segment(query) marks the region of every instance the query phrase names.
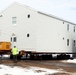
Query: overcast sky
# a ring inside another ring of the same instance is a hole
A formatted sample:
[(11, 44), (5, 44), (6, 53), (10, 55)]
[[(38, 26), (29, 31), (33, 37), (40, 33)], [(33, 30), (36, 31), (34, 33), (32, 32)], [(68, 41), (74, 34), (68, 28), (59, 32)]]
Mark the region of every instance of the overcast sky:
[(20, 3), (31, 7), (36, 9), (37, 10), (51, 14), (52, 14), (63, 19), (76, 23), (76, 0), (0, 0), (0, 12), (8, 7), (15, 2), (19, 2)]

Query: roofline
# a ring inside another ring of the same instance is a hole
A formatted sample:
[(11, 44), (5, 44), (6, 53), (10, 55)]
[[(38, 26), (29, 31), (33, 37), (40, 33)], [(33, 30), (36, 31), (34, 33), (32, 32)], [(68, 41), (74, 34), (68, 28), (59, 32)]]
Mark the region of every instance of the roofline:
[(16, 2), (16, 1), (12, 4), (17, 4), (21, 6), (26, 7), (32, 10), (37, 12), (38, 11), (34, 8), (29, 6), (22, 3)]
[(36, 10), (38, 9), (35, 9), (29, 6), (23, 4), (15, 1), (15, 2), (8, 6), (4, 11), (0, 12), (1, 16), (2, 14), (1, 13), (3, 12), (14, 4), (17, 4), (25, 7), (25, 6), (34, 11), (38, 12), (39, 14), (43, 14), (43, 15), (57, 19), (62, 21), (67, 22), (71, 24), (76, 25), (75, 23), (62, 19), (53, 15), (49, 14), (39, 11)]
[(37, 12), (40, 14), (42, 14), (46, 16), (54, 18), (62, 21), (67, 22), (71, 24), (76, 25), (75, 23), (62, 19), (53, 15), (49, 14), (39, 11)]
[(2, 15), (2, 13), (13, 5), (16, 4), (21, 6), (26, 7), (32, 10), (37, 12), (37, 10), (27, 5), (25, 5), (21, 3), (14, 1), (14, 2), (10, 4), (4, 9), (0, 11), (0, 15)]
[(2, 13), (14, 4), (14, 2), (10, 4), (5, 8), (0, 11), (0, 15), (2, 15)]
[(71, 24), (76, 25), (76, 23), (71, 22), (63, 19), (51, 14), (48, 14), (44, 12), (38, 11), (38, 10), (27, 5), (22, 4), (18, 2), (15, 2), (15, 3), (25, 7), (25, 6), (32, 10), (44, 15), (50, 17), (57, 19), (62, 21), (67, 22)]

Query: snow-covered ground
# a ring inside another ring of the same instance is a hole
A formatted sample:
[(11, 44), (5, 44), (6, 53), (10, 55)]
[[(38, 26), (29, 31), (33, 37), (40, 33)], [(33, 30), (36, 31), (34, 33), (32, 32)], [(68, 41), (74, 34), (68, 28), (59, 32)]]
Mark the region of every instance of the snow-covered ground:
[(36, 67), (30, 67), (32, 66), (28, 67), (24, 67), (26, 68), (16, 66), (12, 66), (0, 65), (0, 75), (49, 75), (55, 73), (62, 72), (62, 71), (54, 69), (48, 69)]
[(62, 62), (67, 63), (76, 63), (76, 59), (71, 59), (67, 60), (63, 60)]
[[(14, 66), (9, 66), (1, 64), (0, 65), (0, 75), (50, 75), (56, 73), (65, 73), (63, 72), (67, 73), (63, 70), (61, 69), (49, 69), (37, 67), (33, 67), (31, 66), (23, 68), (24, 67)], [(72, 59), (74, 60), (66, 60), (62, 62), (75, 63), (76, 63), (76, 59)]]

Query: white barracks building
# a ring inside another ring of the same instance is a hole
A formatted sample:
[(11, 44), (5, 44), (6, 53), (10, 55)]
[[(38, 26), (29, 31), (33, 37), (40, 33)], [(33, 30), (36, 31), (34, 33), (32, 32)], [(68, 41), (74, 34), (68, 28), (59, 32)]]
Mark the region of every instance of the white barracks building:
[(11, 42), (11, 46), (12, 48), (15, 44), (17, 46), (19, 50), (32, 51), (39, 52), (56, 53), (76, 53), (76, 24), (73, 23), (62, 19), (49, 14), (47, 14), (43, 12), (37, 11), (27, 6), (19, 4), (20, 3), (15, 3), (13, 4), (5, 10), (0, 13), (0, 42), (2, 41)]

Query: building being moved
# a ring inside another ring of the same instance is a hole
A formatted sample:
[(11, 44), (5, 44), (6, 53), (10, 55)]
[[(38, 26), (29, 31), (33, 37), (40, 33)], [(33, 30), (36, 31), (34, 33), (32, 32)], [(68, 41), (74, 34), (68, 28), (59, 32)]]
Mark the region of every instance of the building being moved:
[(76, 53), (76, 24), (73, 23), (62, 19), (54, 16), (52, 15), (47, 14), (43, 12), (37, 11), (27, 6), (22, 5), (18, 3), (15, 3), (13, 4), (5, 10), (0, 13), (0, 41), (6, 41), (11, 42), (11, 46), (12, 48), (15, 44), (17, 46), (19, 50), (22, 50), (34, 52), (38, 52), (43, 53), (41, 52), (50, 53)]

